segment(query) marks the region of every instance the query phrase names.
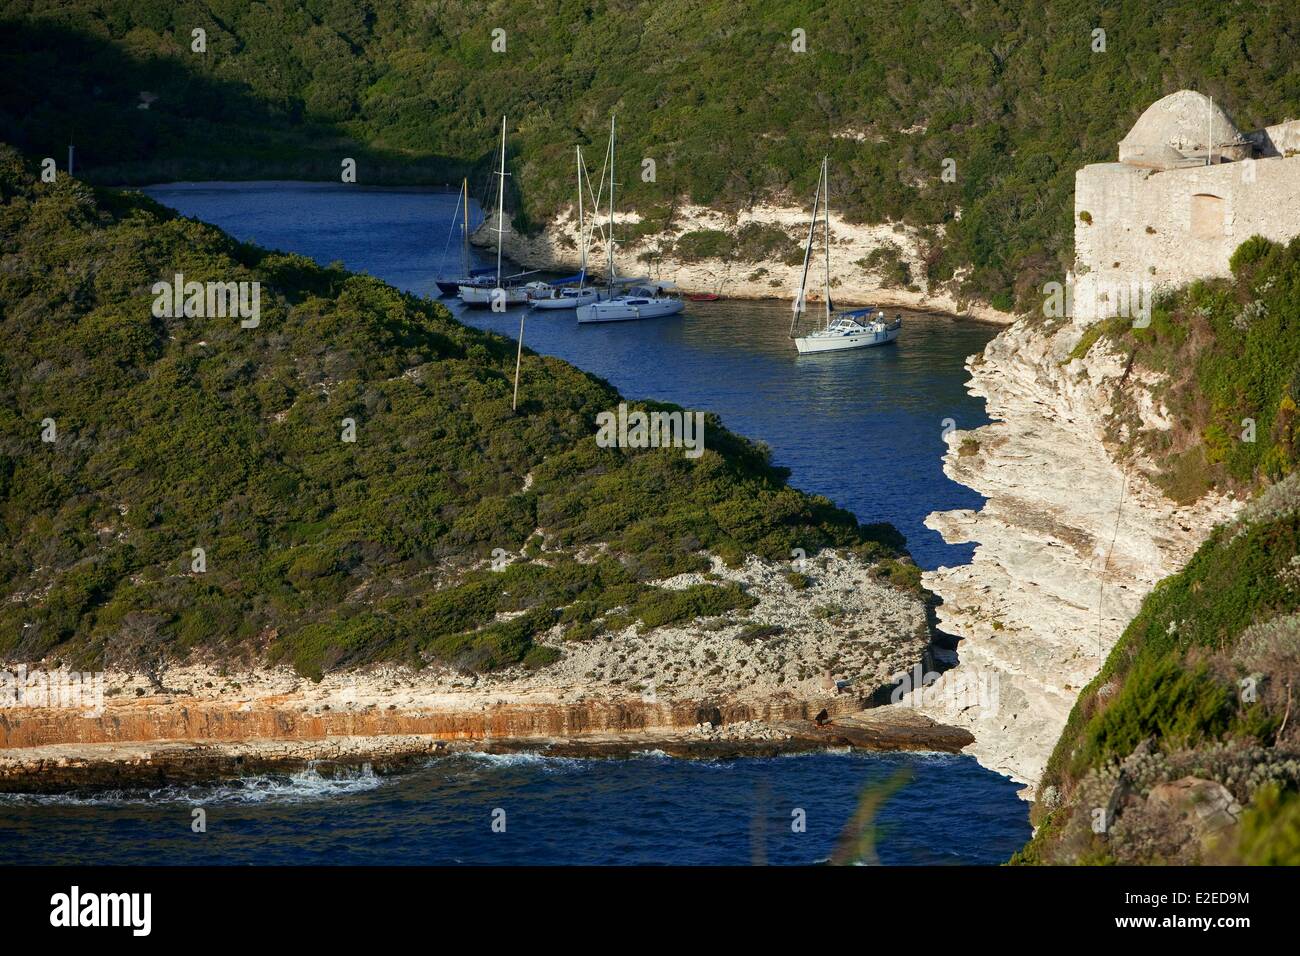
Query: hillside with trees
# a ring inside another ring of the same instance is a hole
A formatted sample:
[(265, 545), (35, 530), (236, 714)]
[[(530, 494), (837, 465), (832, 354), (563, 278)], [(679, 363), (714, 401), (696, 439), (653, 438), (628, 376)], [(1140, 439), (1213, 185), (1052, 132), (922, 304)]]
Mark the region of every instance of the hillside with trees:
[[(1254, 236), (1239, 247), (1232, 260), (1233, 278), (1195, 283), (1157, 305), (1148, 328), (1134, 328), (1129, 320), (1101, 322), (1079, 341), (1078, 354), (1105, 342), (1163, 378), (1154, 398), (1170, 409), (1177, 427), (1154, 441), (1137, 441), (1129, 452), (1149, 456), (1170, 495), (1191, 500), (1213, 487), (1251, 498), (1237, 519), (1216, 529), (1183, 570), (1159, 583), (1126, 629), (1096, 678), (1082, 691), (1041, 781), (1034, 813), (1036, 836), (1017, 860), (1042, 863), (1291, 863), (1300, 859), (1300, 491), (1300, 429), (1295, 416), (1300, 372), (1300, 238), (1284, 246)], [(1240, 440), (1243, 420), (1255, 422), (1251, 441)]]
[[(226, 660), (291, 662), (304, 676), (383, 660), (482, 671), (520, 663), (541, 668), (562, 652), (532, 640), (560, 625), (570, 641), (640, 622), (650, 628), (753, 605), (738, 586), (708, 583), (668, 592), (652, 582), (687, 570), (708, 571), (712, 554), (734, 564), (751, 554), (786, 561), (794, 548), (853, 550), (902, 587), (916, 588), (916, 568), (901, 557), (902, 537), (890, 526), (860, 526), (851, 514), (789, 487), (764, 448), (732, 434), (710, 415), (698, 459), (674, 449), (599, 448), (595, 416), (622, 401), (609, 384), (555, 359), (524, 351), (518, 412), (512, 410), (515, 342), (458, 324), (443, 307), (366, 277), (237, 242), (216, 228), (179, 216), (138, 194), (99, 190), (67, 177), (42, 184), (36, 166), (5, 146), (0, 160), (0, 659), (139, 668), (195, 654)], [(261, 323), (245, 329), (237, 318), (155, 317), (152, 286), (177, 272), (190, 281), (260, 281)]]
[[(811, 5), (771, 0), (736, 5), (654, 0), (414, 4), (400, 0), (269, 0), (72, 0), (0, 2), (0, 128), (11, 143), (36, 155), (61, 157), (75, 138), (86, 175), (104, 183), (206, 178), (337, 177), (341, 156), (358, 158), (362, 181), (448, 182), (469, 171), (484, 181), (496, 122), (510, 116), (515, 223), (534, 229), (570, 199), (572, 145), (603, 142), (610, 113), (621, 116), (624, 201), (647, 218), (646, 230), (662, 228), (680, 200), (735, 209), (772, 197), (803, 204), (812, 192), (819, 158), (830, 154), (835, 206), (853, 221), (903, 221), (926, 230), (928, 280), (959, 279), (962, 293), (1007, 309), (1035, 305), (1044, 280), (1062, 275), (1072, 258), (1071, 198), (1075, 168), (1113, 157), (1115, 145), (1146, 106), (1172, 89), (1191, 88), (1213, 95), (1245, 130), (1300, 114), (1300, 67), (1290, 52), (1300, 38), (1300, 7), (1287, 3), (1215, 5), (1179, 0), (1086, 9), (1068, 0), (1025, 0), (973, 6), (926, 0), (865, 5), (843, 0)], [(656, 160), (655, 183), (633, 174), (645, 157)], [(206, 31), (206, 53), (191, 52), (194, 29)], [(940, 179), (945, 158), (955, 161), (956, 182)], [(504, 31), (505, 52), (493, 52), (493, 30)], [(795, 52), (797, 30), (805, 32), (805, 52)]]

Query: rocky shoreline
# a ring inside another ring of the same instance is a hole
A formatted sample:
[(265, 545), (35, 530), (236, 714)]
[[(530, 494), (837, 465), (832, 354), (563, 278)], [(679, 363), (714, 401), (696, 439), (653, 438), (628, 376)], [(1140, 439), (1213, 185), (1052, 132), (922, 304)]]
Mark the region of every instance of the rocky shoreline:
[[(748, 225), (779, 228), (802, 249), (808, 226), (808, 211), (800, 207), (760, 204), (736, 215), (692, 204), (682, 204), (675, 209), (669, 234), (618, 241), (619, 274), (672, 280), (683, 293), (716, 293), (732, 299), (794, 299), (803, 266), (774, 260), (748, 261), (708, 257), (684, 261), (665, 249), (664, 243), (691, 232), (704, 230), (734, 233)], [(963, 299), (953, 291), (960, 282), (960, 276), (940, 288), (928, 288), (925, 277), (924, 244), (916, 231), (902, 223), (862, 224), (849, 222), (832, 213), (830, 260), (834, 301), (847, 305), (874, 305), (944, 313), (1006, 326), (1016, 317), (977, 301)], [(566, 209), (534, 236), (506, 230), (503, 253), (524, 268), (571, 273), (580, 268), (576, 209)], [(892, 247), (906, 265), (915, 285), (887, 284), (880, 274), (862, 265), (875, 250)], [(495, 244), (495, 218), (490, 214), (471, 238), (477, 246)], [(602, 270), (607, 256), (600, 233), (596, 235), (587, 261), (596, 272)], [(641, 220), (634, 212), (615, 216), (620, 233), (630, 237)], [(820, 285), (810, 282), (808, 302), (820, 302)]]
[(418, 768), (429, 760), (471, 751), (492, 754), (532, 753), (543, 756), (612, 759), (653, 751), (684, 759), (727, 759), (851, 748), (882, 752), (904, 751), (957, 753), (973, 739), (968, 732), (939, 724), (909, 709), (846, 715), (821, 726), (805, 719), (689, 728), (579, 734), (566, 737), (523, 737), (447, 739), (431, 734), (375, 734), (304, 739), (286, 738), (254, 739), (233, 742), (176, 740), (87, 744), (62, 744), (0, 750), (0, 793), (88, 793), (204, 783), (249, 776), (313, 771), (326, 776), (364, 768), (382, 775)]
[[(753, 608), (642, 633), (636, 626), (591, 641), (565, 641), (559, 632), (543, 638), (560, 652), (559, 661), (535, 672), (520, 666), (488, 674), (466, 674), (434, 666), (418, 670), (392, 664), (328, 674), (317, 684), (284, 667), (250, 666), (239, 669), (222, 660), (179, 662), (151, 674), (111, 670), (104, 675), (100, 708), (39, 706), (0, 708), (0, 790), (18, 791), (137, 785), (303, 766), (310, 762), (398, 764), (460, 749), (525, 749), (554, 754), (612, 756), (650, 748), (691, 757), (785, 752), (831, 746), (957, 752), (972, 740), (968, 732), (947, 727), (908, 708), (874, 707), (891, 680), (924, 657), (929, 642), (924, 601), (919, 594), (890, 586), (857, 557), (827, 553), (807, 561), (803, 572), (755, 559), (736, 569), (715, 562), (711, 577), (740, 584), (759, 601)], [(658, 582), (665, 588), (687, 588), (705, 579), (696, 572)], [(826, 727), (813, 720), (824, 710)]]
[[(912, 699), (923, 713), (972, 731), (976, 742), (967, 750), (985, 766), (1027, 785), (1021, 795), (1030, 799), (1080, 690), (1090, 681), (1154, 584), (1183, 566), (1214, 525), (1233, 515), (1238, 504), (1215, 495), (1180, 507), (1150, 482), (1142, 459), (1124, 461), (1114, 445), (1135, 430), (1167, 430), (1174, 424), (1151, 392), (1159, 380), (1139, 368), (1131, 368), (1101, 341), (1082, 358), (1070, 357), (1085, 326), (1026, 318), (1004, 331), (968, 362), (970, 393), (986, 398), (991, 425), (947, 435), (945, 474), (989, 498), (982, 509), (933, 513), (926, 521), (950, 543), (976, 542), (971, 564), (924, 573), (922, 582), (943, 600), (936, 614), (941, 629), (959, 638), (959, 665)], [(969, 695), (951, 692), (956, 684), (975, 675), (998, 686), (996, 706), (971, 706)], [(1119, 388), (1126, 389), (1142, 421), (1126, 424), (1117, 418), (1115, 399)]]

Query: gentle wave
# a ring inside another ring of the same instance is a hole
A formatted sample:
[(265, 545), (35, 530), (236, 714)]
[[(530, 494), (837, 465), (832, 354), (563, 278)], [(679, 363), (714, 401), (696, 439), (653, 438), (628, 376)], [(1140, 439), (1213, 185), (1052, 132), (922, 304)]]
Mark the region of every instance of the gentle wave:
[(212, 783), (147, 789), (109, 790), (86, 794), (0, 794), (0, 805), (56, 805), (89, 806), (155, 805), (161, 803), (177, 803), (190, 805), (229, 804), (294, 803), (328, 799), (373, 790), (382, 785), (383, 779), (375, 774), (369, 763), (357, 768), (337, 768), (328, 775), (321, 774), (315, 765), (299, 772), (285, 775), (271, 774), (242, 777)]

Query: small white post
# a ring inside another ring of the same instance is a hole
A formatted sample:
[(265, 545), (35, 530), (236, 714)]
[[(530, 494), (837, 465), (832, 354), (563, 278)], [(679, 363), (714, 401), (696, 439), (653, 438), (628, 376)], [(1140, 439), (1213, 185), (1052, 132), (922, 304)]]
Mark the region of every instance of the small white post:
[(522, 342), (524, 334), (524, 326), (526, 314), (526, 310), (521, 312), (520, 327), (517, 349), (517, 358), (514, 382), (514, 392), (512, 404), (512, 411), (517, 411), (517, 405), (519, 381), (522, 352)]

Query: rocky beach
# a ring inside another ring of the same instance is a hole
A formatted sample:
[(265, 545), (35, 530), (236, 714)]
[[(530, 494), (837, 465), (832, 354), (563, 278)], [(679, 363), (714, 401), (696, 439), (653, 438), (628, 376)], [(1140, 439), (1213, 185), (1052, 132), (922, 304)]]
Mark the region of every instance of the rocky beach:
[[(829, 747), (959, 752), (971, 736), (905, 707), (866, 709), (879, 689), (922, 658), (929, 643), (924, 604), (917, 594), (885, 584), (859, 559), (830, 553), (808, 560), (803, 572), (753, 559), (737, 569), (716, 562), (711, 576), (740, 584), (760, 601), (753, 609), (642, 633), (634, 626), (606, 638), (559, 644), (561, 660), (540, 672), (518, 667), (491, 674), (464, 674), (445, 668), (380, 667), (328, 674), (317, 684), (283, 667), (237, 667), (227, 662), (187, 662), (146, 674), (111, 670), (105, 675), (102, 713), (70, 707), (16, 707), (0, 712), (0, 789), (30, 791), (147, 784), (300, 767), (313, 762), (390, 766), (464, 749), (498, 752), (525, 749), (551, 754), (608, 756), (655, 749), (683, 756), (768, 754)], [(700, 574), (684, 574), (659, 582), (667, 588), (686, 588), (703, 580)]]

